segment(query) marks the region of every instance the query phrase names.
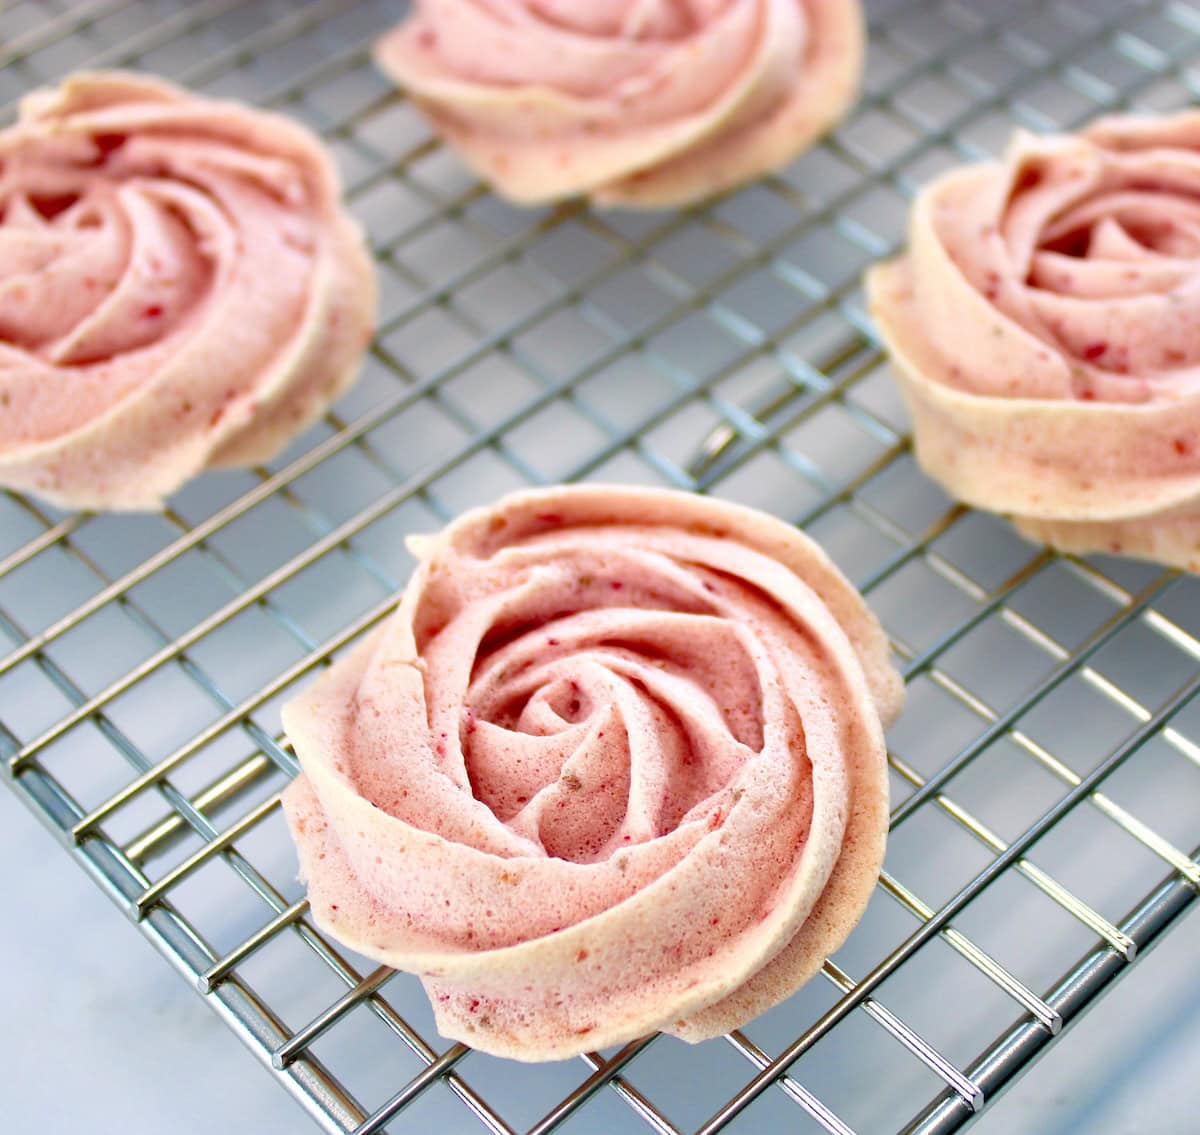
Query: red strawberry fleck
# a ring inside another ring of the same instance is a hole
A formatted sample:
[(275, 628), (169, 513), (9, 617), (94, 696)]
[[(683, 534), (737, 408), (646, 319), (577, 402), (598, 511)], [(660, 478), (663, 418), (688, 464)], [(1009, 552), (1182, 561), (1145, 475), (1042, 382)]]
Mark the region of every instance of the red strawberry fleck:
[(1015, 181), (1013, 189), (1014, 195), (1021, 192), (1037, 187), (1043, 181), (1044, 175), (1043, 169), (1036, 165), (1030, 165), (1025, 167)]
[(102, 164), (110, 155), (121, 148), (127, 142), (127, 136), (120, 133), (100, 133), (93, 136), (92, 140), (97, 152), (98, 164)]
[(1106, 341), (1096, 341), (1085, 346), (1082, 353), (1084, 359), (1090, 361), (1096, 360), (1102, 356), (1107, 352), (1109, 345)]
[(535, 515), (535, 519), (544, 524), (553, 525), (561, 524), (563, 519), (562, 515), (557, 513), (540, 513)]
[(614, 590), (619, 590), (623, 588), (623, 583), (619, 581), (612, 581), (609, 586)]
[(1193, 449), (1192, 443), (1188, 440), (1184, 438), (1175, 438), (1173, 441), (1173, 447), (1176, 453), (1181, 456), (1187, 456), (1191, 454)]
[(52, 220), (75, 204), (79, 200), (75, 194), (31, 194), (28, 199), (31, 206), (46, 220)]
[(162, 306), (157, 304), (147, 306), (142, 313), (143, 318), (151, 319), (161, 317), (164, 310)]

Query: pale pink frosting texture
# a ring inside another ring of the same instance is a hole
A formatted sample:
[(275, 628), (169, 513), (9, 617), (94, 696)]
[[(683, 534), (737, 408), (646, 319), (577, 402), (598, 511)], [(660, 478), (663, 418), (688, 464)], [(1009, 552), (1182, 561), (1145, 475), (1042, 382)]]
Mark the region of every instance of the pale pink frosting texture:
[(1068, 552), (1121, 552), (1200, 572), (1200, 112), (1163, 117), (1120, 116), (1100, 119), (1075, 137), (1016, 136), (1004, 160), (951, 171), (922, 190), (913, 209), (908, 254), (871, 272), (867, 287), (874, 319), (892, 356), (913, 420), (917, 456), (926, 471), (963, 502), (1011, 515), (1023, 534)]
[(410, 17), (376, 46), (378, 65), (408, 91), (479, 175), (514, 201), (533, 204), (581, 194), (608, 205), (663, 206), (705, 198), (783, 165), (842, 117), (856, 93), (864, 48), (859, 0), (416, 0)]
[(878, 877), (888, 820), (886, 764), (881, 724), (896, 714), (903, 694), (881, 629), (859, 596), (815, 544), (789, 525), (749, 509), (674, 491), (597, 486), (555, 488), (512, 495), (413, 545), (421, 560), (396, 613), (282, 712), (286, 731), (304, 770), (283, 798), (316, 922), (351, 949), (422, 977), (443, 1034), (496, 1054), (529, 1060), (558, 1059), (662, 1029), (694, 1042), (734, 1028), (792, 993), (839, 946), (861, 915)]
[(337, 178), (328, 154), (310, 132), (283, 117), (193, 95), (159, 80), (123, 72), (72, 76), (57, 89), (38, 91), (23, 99), (18, 122), (0, 135), (0, 484), (69, 508), (154, 509), (183, 481), (208, 466), (249, 464), (268, 458), (351, 382), (371, 334), (375, 301), (374, 274), (358, 229), (342, 211)]

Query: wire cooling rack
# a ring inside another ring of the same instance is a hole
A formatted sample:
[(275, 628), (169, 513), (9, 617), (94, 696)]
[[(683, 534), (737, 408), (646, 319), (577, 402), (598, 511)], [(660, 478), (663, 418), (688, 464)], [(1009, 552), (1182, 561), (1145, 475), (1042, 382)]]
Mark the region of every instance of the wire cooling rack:
[[(1200, 11), (1187, 4), (1123, 0), (874, 2), (865, 98), (835, 134), (782, 172), (706, 208), (649, 216), (509, 208), (483, 191), (369, 64), (368, 44), (403, 13), (400, 2), (25, 0), (0, 12), (0, 102), (82, 66), (135, 66), (292, 113), (316, 126), (332, 146), (377, 255), (383, 298), (379, 333), (359, 386), (269, 468), (202, 476), (158, 516), (58, 514), (17, 496), (0, 496), (0, 745), (16, 794), (328, 1132), (715, 1132), (721, 1130), (948, 1133), (966, 1125), (1175, 922), (1200, 886), (1200, 583), (1128, 560), (1060, 558), (1020, 542), (1002, 522), (952, 504), (915, 470), (899, 400), (863, 311), (859, 270), (901, 243), (908, 197), (936, 171), (999, 150), (1012, 127), (1061, 128), (1122, 105), (1162, 111), (1189, 103), (1197, 87)], [(686, 487), (757, 505), (806, 526), (866, 592), (888, 628), (909, 684), (909, 709), (889, 739), (895, 811), (886, 871), (862, 925), (813, 983), (744, 1030), (694, 1048), (661, 1038), (547, 1067), (508, 1064), (439, 1039), (416, 980), (372, 965), (324, 938), (309, 921), (277, 797), (296, 765), (281, 736), (278, 705), (390, 609), (411, 565), (401, 538), (514, 487), (563, 479), (617, 480)]]

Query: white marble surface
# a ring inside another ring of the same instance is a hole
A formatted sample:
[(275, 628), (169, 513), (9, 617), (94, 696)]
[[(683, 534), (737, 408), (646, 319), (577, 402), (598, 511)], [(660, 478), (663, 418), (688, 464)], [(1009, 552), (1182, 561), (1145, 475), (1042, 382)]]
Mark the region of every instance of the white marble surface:
[(974, 1130), (994, 1135), (1195, 1135), (1200, 1101), (1200, 955), (1200, 908), (1193, 907), (1179, 924), (1042, 1060), (991, 1108)]
[(6, 789), (0, 789), (0, 891), (8, 902), (9, 932), (0, 936), (5, 1027), (0, 1032), (0, 1064), (4, 1089), (2, 1129), (9, 1135), (58, 1135), (69, 1131), (98, 1135), (250, 1135), (317, 1130), (268, 1074)]
[[(0, 891), (8, 899), (9, 933), (0, 935), (0, 958), (6, 1026), (0, 1033), (0, 1068), (4, 1069), (4, 1131), (9, 1135), (78, 1131), (96, 1135), (255, 1135), (315, 1131), (309, 1120), (7, 791), (0, 791)], [(1193, 910), (1182, 925), (1012, 1091), (989, 1111), (975, 1129), (988, 1135), (1181, 1135), (1194, 1133), (1200, 1043), (1200, 911)], [(629, 1132), (641, 1130), (631, 1114)]]

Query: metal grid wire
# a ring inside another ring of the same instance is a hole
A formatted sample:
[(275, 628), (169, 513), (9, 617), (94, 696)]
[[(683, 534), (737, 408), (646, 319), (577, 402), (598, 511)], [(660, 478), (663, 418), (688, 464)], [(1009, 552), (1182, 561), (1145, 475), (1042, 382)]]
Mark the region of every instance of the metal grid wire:
[[(403, 15), (403, 3), (263, 0), (24, 0), (0, 14), (0, 103), (81, 66), (135, 66), (288, 112), (314, 124), (334, 150), (377, 256), (382, 292), (381, 327), (358, 387), (269, 468), (202, 476), (157, 516), (61, 515), (15, 495), (0, 496), (0, 744), (17, 794), (327, 1131), (695, 1131), (953, 1132), (966, 1125), (1196, 899), (1200, 834), (1200, 581), (1142, 564), (1058, 557), (1020, 542), (1001, 521), (954, 505), (916, 471), (896, 392), (862, 308), (860, 269), (902, 242), (908, 198), (934, 172), (1000, 149), (1012, 127), (1067, 128), (1109, 108), (1174, 109), (1195, 97), (1200, 7), (1152, 0), (896, 0), (874, 3), (865, 97), (837, 132), (779, 174), (702, 209), (653, 215), (510, 209), (479, 187), (369, 64), (369, 42)], [(401, 538), (516, 486), (576, 479), (668, 484), (758, 505), (803, 525), (828, 548), (884, 619), (909, 683), (909, 709), (889, 738), (895, 810), (886, 869), (864, 922), (816, 981), (744, 1030), (694, 1048), (652, 1038), (575, 1062), (533, 1067), (505, 1063), (439, 1039), (416, 980), (372, 965), (323, 937), (309, 921), (277, 799), (296, 764), (281, 735), (277, 707), (335, 654), (389, 612), (411, 564)]]

